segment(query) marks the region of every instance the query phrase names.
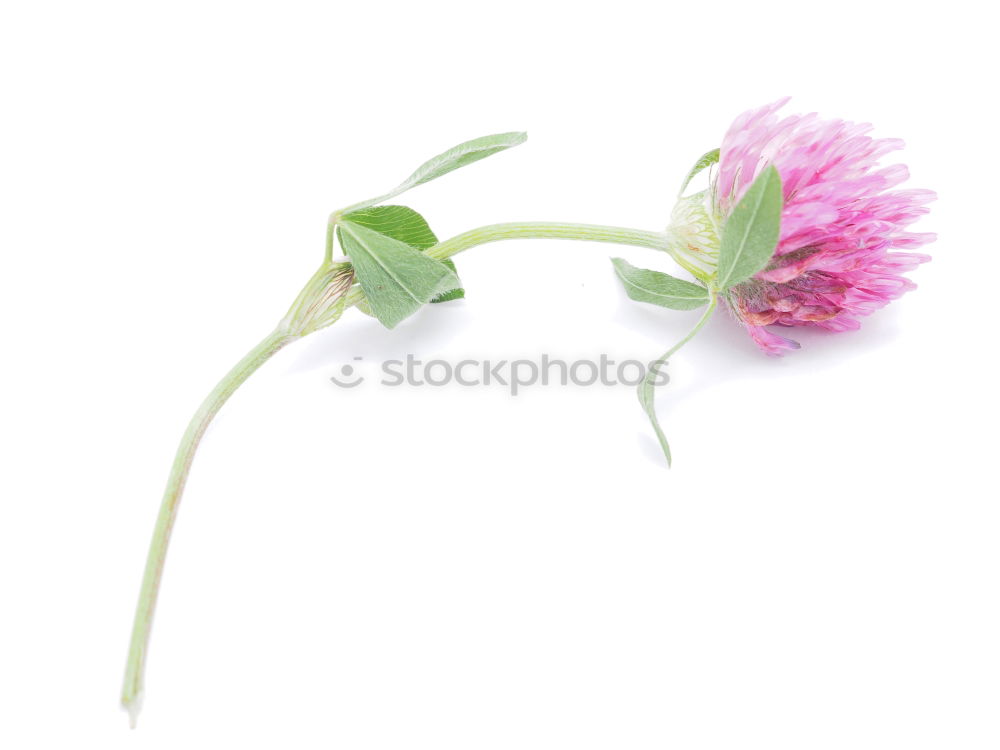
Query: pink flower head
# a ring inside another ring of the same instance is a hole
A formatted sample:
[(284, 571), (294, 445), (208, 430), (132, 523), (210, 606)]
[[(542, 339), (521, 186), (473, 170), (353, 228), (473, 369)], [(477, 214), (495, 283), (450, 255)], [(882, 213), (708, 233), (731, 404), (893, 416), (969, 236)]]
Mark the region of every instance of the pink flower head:
[(928, 255), (890, 250), (913, 250), (936, 239), (933, 233), (910, 233), (907, 228), (929, 210), (925, 205), (937, 196), (930, 190), (893, 190), (909, 176), (904, 164), (878, 168), (879, 158), (904, 146), (899, 139), (875, 139), (868, 135), (871, 125), (821, 119), (815, 114), (781, 117), (776, 113), (788, 100), (784, 99), (738, 116), (724, 137), (712, 192), (716, 216), (725, 218), (759, 173), (772, 163), (782, 178), (784, 200), (779, 241), (770, 264), (751, 279), (730, 289), (729, 304), (760, 348), (772, 355), (799, 348), (799, 344), (776, 334), (764, 326), (815, 326), (836, 332), (860, 328), (859, 319), (916, 286), (902, 274), (931, 259)]

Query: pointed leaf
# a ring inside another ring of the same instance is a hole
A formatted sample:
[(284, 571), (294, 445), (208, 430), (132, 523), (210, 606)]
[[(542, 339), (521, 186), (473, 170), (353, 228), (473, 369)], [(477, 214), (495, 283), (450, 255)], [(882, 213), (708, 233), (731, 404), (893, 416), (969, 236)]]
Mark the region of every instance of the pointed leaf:
[(421, 251), (428, 249), (438, 242), (437, 238), (422, 215), (409, 207), (396, 205), (371, 207), (346, 214), (343, 219), (368, 228), (405, 243)]
[[(436, 297), (430, 301), (433, 304), (462, 299), (465, 297), (465, 288), (459, 287)], [(456, 269), (454, 262), (450, 257), (440, 261), (454, 272)]]
[(392, 328), (432, 299), (461, 286), (457, 275), (445, 265), (403, 242), (359, 224), (345, 220), (340, 224), (342, 241), (374, 316), (388, 328)]
[(718, 162), (720, 157), (720, 149), (716, 148), (706, 153), (697, 160), (685, 178), (678, 193), (679, 196), (682, 195), (694, 177), (705, 169)]
[(431, 304), (441, 303), (465, 298), (465, 292), (464, 288), (458, 288), (442, 294), (430, 301)]
[(637, 301), (650, 303), (677, 310), (689, 310), (698, 308), (710, 301), (707, 289), (696, 284), (676, 278), (661, 272), (635, 267), (619, 257), (612, 260), (616, 273), (621, 280), (629, 297)]
[(754, 181), (726, 219), (721, 235), (717, 275), (719, 289), (724, 290), (749, 278), (766, 266), (773, 254), (779, 238), (781, 213), (783, 204), (781, 178), (772, 164), (766, 168)]
[(397, 195), (418, 185), (428, 182), (456, 169), (525, 142), (527, 134), (523, 132), (510, 132), (477, 138), (460, 144), (429, 160), (422, 165), (393, 191), (392, 195)]
[(402, 183), (384, 195), (356, 204), (343, 211), (347, 213), (370, 207), (395, 197), (418, 185), (426, 183), (452, 171), (522, 143), (528, 138), (526, 132), (511, 132), (481, 137), (462, 143), (425, 162)]
[[(360, 210), (348, 214), (343, 218), (405, 243), (423, 252), (438, 243), (437, 238), (422, 215), (408, 207), (407, 206), (378, 206)], [(460, 286), (432, 299), (431, 304), (463, 298), (466, 292)], [(451, 258), (440, 261), (454, 272), (456, 268)], [(340, 228), (338, 227), (338, 239), (343, 248), (344, 242)], [(366, 311), (359, 306), (362, 312)]]
[(645, 378), (638, 386), (637, 393), (640, 404), (648, 417), (656, 435), (668, 465), (672, 464), (672, 456), (668, 441), (660, 425), (655, 408), (655, 386), (660, 373), (660, 369), (666, 362), (666, 354), (664, 356), (652, 362)]
[(698, 333), (708, 321), (713, 313), (717, 304), (717, 298), (713, 296), (708, 306), (695, 326), (690, 332), (651, 364), (645, 378), (639, 385), (637, 391), (638, 400), (649, 419), (669, 465), (671, 461), (671, 453), (668, 442), (659, 423), (655, 408), (654, 391), (660, 379), (660, 373), (663, 366), (672, 356)]

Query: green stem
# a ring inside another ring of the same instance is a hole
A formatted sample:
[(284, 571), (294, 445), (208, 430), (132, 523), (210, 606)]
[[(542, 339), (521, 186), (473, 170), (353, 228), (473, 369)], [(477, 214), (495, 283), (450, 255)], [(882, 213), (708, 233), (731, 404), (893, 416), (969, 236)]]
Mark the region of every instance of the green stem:
[(666, 234), (609, 226), (569, 223), (545, 222), (524, 222), (489, 225), (465, 232), (438, 244), (427, 250), (427, 254), (438, 259), (446, 258), (473, 247), (492, 242), (514, 239), (561, 239), (590, 241), (630, 245), (666, 251)]
[(442, 259), (475, 246), (492, 242), (511, 239), (562, 239), (603, 242), (643, 247), (666, 252), (683, 268), (706, 284), (711, 275), (697, 260), (676, 243), (670, 241), (669, 235), (664, 232), (653, 232), (610, 226), (570, 223), (542, 222), (524, 222), (489, 225), (466, 232), (433, 247), (425, 252), (433, 257)]
[[(643, 247), (667, 252), (680, 264), (680, 259), (667, 247), (666, 234), (611, 226), (553, 222), (519, 222), (489, 225), (468, 231), (435, 245), (424, 251), (428, 255), (440, 261), (477, 246), (499, 241), (519, 239), (559, 239), (600, 242)], [(351, 307), (364, 300), (364, 293), (356, 285), (346, 297), (346, 307)]]
[(325, 244), (324, 262), (329, 263), (332, 261), (334, 245), (334, 240), (336, 228), (336, 222), (329, 220), (327, 226)]
[[(358, 304), (365, 298), (359, 284), (349, 289), (353, 276), (349, 264), (333, 261), (332, 255), (336, 216), (332, 217), (327, 231), (325, 261), (307, 283), (276, 330), (245, 356), (219, 383), (205, 400), (190, 422), (176, 454), (155, 526), (139, 597), (127, 661), (122, 703), (128, 709), (133, 727), (141, 705), (144, 672), (154, 611), (169, 540), (183, 491), (198, 445), (211, 420), (236, 389), (271, 356), (292, 341), (335, 322), (346, 307)], [(563, 239), (605, 242), (643, 247), (669, 252), (683, 266), (687, 267), (668, 246), (665, 234), (615, 227), (581, 224), (536, 222), (496, 224), (469, 231), (434, 246), (425, 252), (433, 258), (444, 259), (478, 245), (509, 239)]]
[(280, 327), (266, 337), (232, 368), (206, 398), (192, 418), (179, 445), (169, 476), (157, 518), (148, 555), (133, 626), (122, 695), (122, 704), (128, 710), (133, 728), (141, 705), (146, 660), (153, 617), (169, 541), (183, 491), (197, 448), (209, 424), (222, 406), (241, 384), (267, 360), (296, 337)]
[(689, 333), (651, 364), (648, 373), (638, 388), (637, 393), (640, 404), (648, 416), (669, 466), (672, 460), (669, 444), (659, 423), (655, 410), (654, 389), (661, 366), (695, 336), (704, 326), (708, 321), (717, 305), (717, 295), (714, 289), (710, 287), (709, 292), (710, 298), (708, 306), (702, 316)]

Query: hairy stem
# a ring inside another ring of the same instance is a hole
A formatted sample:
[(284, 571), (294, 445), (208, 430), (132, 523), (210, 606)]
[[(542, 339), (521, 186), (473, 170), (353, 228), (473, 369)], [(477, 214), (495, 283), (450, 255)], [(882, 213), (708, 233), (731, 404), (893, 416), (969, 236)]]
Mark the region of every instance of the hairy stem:
[[(170, 473), (153, 534), (137, 606), (128, 655), (122, 700), (134, 727), (141, 706), (144, 673), (153, 617), (169, 541), (183, 491), (200, 440), (217, 412), (242, 383), (267, 360), (288, 343), (334, 322), (344, 309), (365, 300), (359, 284), (350, 288), (354, 276), (349, 265), (332, 259), (335, 223), (331, 221), (327, 231), (324, 262), (303, 289), (278, 327), (245, 356), (218, 384), (195, 413), (181, 441)], [(426, 252), (431, 258), (444, 259), (478, 245), (509, 239), (561, 239), (591, 241), (639, 246), (668, 252), (685, 267), (668, 246), (665, 234), (624, 228), (582, 224), (533, 222), (496, 224), (469, 231), (429, 248)]]
[[(468, 231), (428, 248), (424, 253), (440, 261), (477, 246), (500, 241), (519, 239), (559, 239), (597, 242), (636, 246), (668, 252), (683, 267), (688, 268), (686, 260), (679, 256), (669, 247), (665, 233), (654, 232), (611, 226), (554, 222), (518, 222), (488, 225)], [(346, 307), (358, 304), (365, 298), (359, 286), (355, 287), (346, 298)]]
[(182, 438), (174, 460), (156, 521), (148, 554), (132, 631), (122, 695), (122, 704), (128, 710), (133, 728), (141, 705), (145, 667), (153, 616), (169, 542), (181, 498), (196, 450), (209, 424), (222, 406), (244, 381), (266, 361), (296, 337), (281, 329), (277, 329), (266, 337), (232, 368), (205, 399), (192, 418)]
[(583, 224), (547, 222), (525, 222), (489, 225), (465, 232), (429, 248), (425, 253), (438, 259), (444, 259), (470, 248), (487, 243), (512, 239), (560, 239), (602, 242), (637, 246), (666, 251), (666, 234), (618, 227)]
[(489, 225), (460, 234), (427, 250), (427, 254), (440, 260), (475, 246), (492, 242), (511, 239), (561, 239), (602, 242), (643, 247), (665, 252), (671, 256), (676, 263), (700, 280), (707, 282), (712, 272), (704, 268), (702, 262), (675, 242), (664, 232), (654, 232), (610, 226), (568, 223), (544, 222), (524, 222)]

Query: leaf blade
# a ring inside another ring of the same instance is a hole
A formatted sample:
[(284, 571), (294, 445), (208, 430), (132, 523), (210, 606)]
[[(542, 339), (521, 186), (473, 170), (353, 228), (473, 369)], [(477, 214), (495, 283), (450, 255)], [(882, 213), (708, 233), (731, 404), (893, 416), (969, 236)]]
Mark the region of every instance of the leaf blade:
[(716, 148), (703, 154), (695, 163), (686, 176), (678, 192), (678, 196), (682, 196), (684, 192), (694, 177), (707, 168), (718, 162), (720, 157), (720, 149)]
[(341, 223), (341, 238), (373, 314), (383, 325), (390, 329), (435, 297), (459, 287), (460, 282), (456, 274), (444, 264), (424, 254), (419, 250), (403, 242), (359, 224), (346, 220)]
[(651, 363), (646, 375), (637, 388), (637, 395), (641, 406), (647, 415), (665, 457), (668, 467), (672, 465), (672, 456), (669, 443), (659, 422), (655, 407), (655, 389), (656, 381), (660, 374), (660, 369), (666, 362), (667, 354)]
[[(459, 287), (448, 292), (446, 292), (430, 300), (431, 305), (465, 298), (465, 291), (463, 287)], [(440, 261), (452, 271), (458, 273), (454, 262), (450, 257)]]
[(664, 273), (647, 269), (636, 268), (622, 258), (611, 258), (616, 273), (623, 284), (627, 295), (633, 300), (649, 303), (676, 310), (693, 310), (709, 302), (708, 290), (699, 285), (676, 278)]
[(393, 238), (422, 251), (438, 243), (438, 239), (422, 215), (409, 207), (398, 205), (384, 205), (357, 210), (345, 215), (342, 219), (361, 225), (379, 233)]
[(764, 268), (771, 258), (779, 238), (781, 213), (783, 205), (781, 178), (774, 166), (770, 165), (757, 177), (733, 209), (723, 226), (720, 241), (717, 275), (719, 290), (725, 290), (749, 278)]
[(527, 138), (527, 133), (520, 131), (485, 136), (461, 143), (425, 162), (397, 187), (392, 195), (397, 195), (416, 186), (438, 178), (449, 172), (525, 142)]
[(405, 180), (392, 190), (382, 195), (353, 205), (334, 214), (336, 218), (346, 214), (366, 209), (396, 197), (416, 186), (426, 183), (457, 169), (518, 145), (527, 140), (527, 133), (522, 131), (514, 131), (476, 138), (459, 144), (426, 161)]
[[(390, 205), (371, 207), (352, 212), (343, 218), (405, 243), (421, 251), (425, 251), (438, 243), (438, 239), (422, 215), (407, 206)], [(439, 303), (464, 298), (465, 290), (460, 286), (455, 289), (445, 292), (431, 300), (430, 303)], [(451, 258), (440, 261), (452, 271), (456, 273), (456, 267)], [(344, 240), (338, 226), (338, 238), (343, 248)]]

